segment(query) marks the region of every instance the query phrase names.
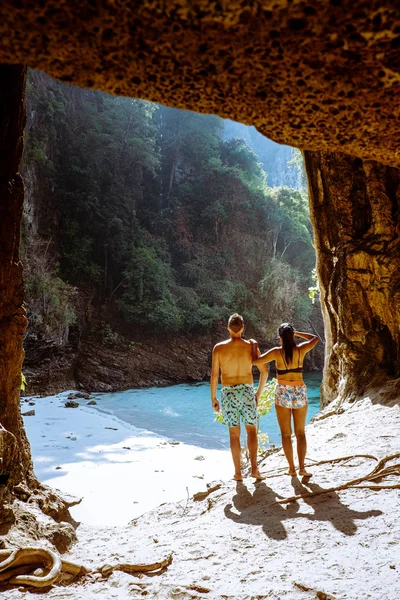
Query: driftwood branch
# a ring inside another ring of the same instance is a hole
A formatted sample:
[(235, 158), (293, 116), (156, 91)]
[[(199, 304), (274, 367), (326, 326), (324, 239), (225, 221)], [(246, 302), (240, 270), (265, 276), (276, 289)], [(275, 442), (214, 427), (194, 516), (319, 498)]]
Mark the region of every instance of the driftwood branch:
[(329, 493), (340, 491), (344, 489), (361, 487), (362, 488), (369, 487), (367, 488), (377, 490), (382, 489), (396, 489), (400, 488), (400, 485), (394, 484), (378, 486), (360, 485), (361, 483), (371, 481), (380, 480), (389, 476), (396, 475), (400, 476), (400, 463), (389, 466), (385, 468), (385, 465), (390, 461), (400, 457), (400, 453), (397, 453), (380, 459), (371, 472), (361, 477), (349, 481), (337, 486), (296, 495), (277, 501), (278, 504), (284, 504), (298, 500), (302, 498), (307, 498)]
[(208, 497), (210, 494), (217, 490), (221, 488), (221, 484), (217, 484), (213, 486), (210, 486), (210, 484), (207, 484), (207, 490), (203, 492), (198, 492), (193, 495), (193, 500), (196, 501), (201, 501)]
[[(12, 584), (33, 586), (38, 588), (47, 587), (53, 584), (60, 574), (62, 569), (62, 562), (60, 556), (51, 550), (40, 548), (22, 548), (10, 552), (8, 556), (0, 564), (0, 573), (4, 574), (11, 569), (10, 578), (4, 578), (3, 581), (7, 581)], [(26, 573), (20, 574), (15, 574), (15, 567), (32, 565), (30, 571), (36, 570), (39, 564), (43, 564), (48, 572), (42, 576), (31, 575)]]
[[(308, 467), (312, 467), (321, 465), (326, 464), (335, 464), (335, 463), (348, 461), (355, 458), (364, 458), (374, 460), (378, 462), (378, 458), (372, 455), (364, 454), (355, 454), (352, 455), (330, 459), (327, 459), (319, 461), (314, 461), (311, 463), (304, 466)], [(287, 472), (287, 467), (282, 467), (284, 468), (279, 469), (275, 472), (272, 472), (272, 474), (268, 474), (268, 479), (278, 477)]]
[(109, 565), (105, 565), (97, 570), (99, 572), (105, 577), (108, 577), (112, 572), (117, 570), (122, 571), (129, 574), (133, 574), (149, 572), (160, 571), (165, 568), (171, 564), (173, 559), (173, 555), (171, 554), (162, 561), (147, 564), (145, 563), (134, 564), (120, 563), (113, 566)]
[(23, 585), (38, 588), (48, 587), (55, 583), (61, 574), (68, 574), (74, 576), (81, 576), (97, 572), (101, 573), (105, 577), (109, 576), (113, 571), (121, 571), (132, 574), (161, 571), (172, 563), (173, 558), (172, 553), (160, 561), (152, 563), (140, 563), (136, 564), (120, 563), (113, 565), (107, 565), (91, 571), (81, 565), (64, 560), (54, 551), (43, 548), (34, 548), (9, 549), (0, 550), (0, 582), (7, 584)]

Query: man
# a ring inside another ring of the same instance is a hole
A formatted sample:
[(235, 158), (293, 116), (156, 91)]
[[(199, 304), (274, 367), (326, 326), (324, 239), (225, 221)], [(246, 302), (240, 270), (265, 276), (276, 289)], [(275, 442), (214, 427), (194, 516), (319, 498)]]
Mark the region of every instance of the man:
[(252, 368), (252, 361), (259, 353), (256, 342), (243, 340), (242, 336), (244, 329), (244, 320), (239, 314), (235, 313), (229, 319), (228, 323), (229, 339), (216, 345), (213, 350), (212, 361), (212, 368), (210, 384), (211, 388), (211, 400), (214, 411), (220, 412), (220, 404), (217, 398), (217, 390), (220, 370), (222, 383), (221, 408), (224, 423), (229, 427), (230, 443), (235, 472), (233, 479), (237, 481), (242, 481), (240, 453), (240, 419), (244, 423), (247, 433), (247, 441), (251, 464), (251, 475), (258, 479), (263, 479), (257, 467), (257, 452), (258, 448), (257, 429), (257, 405), (268, 376), (268, 370), (265, 364), (258, 367), (260, 374), (259, 384), (256, 393), (254, 393)]

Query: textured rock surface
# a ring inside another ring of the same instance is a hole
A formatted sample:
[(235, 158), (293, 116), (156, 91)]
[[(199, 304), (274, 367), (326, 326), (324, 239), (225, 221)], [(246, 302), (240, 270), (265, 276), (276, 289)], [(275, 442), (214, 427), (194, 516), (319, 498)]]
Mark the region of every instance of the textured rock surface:
[(19, 257), (20, 224), (24, 198), (24, 188), (21, 176), (17, 172), (22, 152), (25, 117), (24, 99), (26, 68), (19, 66), (0, 65), (0, 359), (0, 473), (5, 481), (0, 490), (0, 526), (1, 544), (21, 545), (22, 536), (28, 539), (45, 537), (64, 550), (75, 540), (75, 532), (72, 525), (65, 523), (56, 524), (53, 519), (65, 521), (70, 503), (59, 498), (38, 483), (33, 474), (30, 449), (21, 417), (20, 401), (21, 372), (23, 357), (23, 338), (26, 327), (22, 266)]
[(306, 152), (305, 157), (310, 189), (310, 205), (315, 234), (322, 306), (325, 323), (326, 347), (325, 381), (323, 387), (323, 404), (329, 403), (338, 392), (344, 398), (364, 393), (369, 386), (386, 378), (400, 377), (400, 173), (398, 169), (383, 166), (373, 161), (365, 161), (341, 154), (313, 153)]
[(23, 371), (27, 381), (26, 394), (54, 394), (62, 390), (72, 389), (76, 388), (75, 377), (76, 347), (70, 344), (65, 346), (61, 346), (49, 340), (32, 340), (27, 336), (24, 342), (25, 354), (25, 360), (23, 366)]
[(23, 304), (24, 292), (22, 273), (22, 265), (19, 259), (20, 222), (23, 208), (24, 190), (22, 177), (17, 173), (22, 151), (23, 141), (22, 135), (25, 122), (25, 111), (24, 98), (26, 69), (18, 66), (0, 66), (0, 154), (0, 316), (0, 424), (15, 438), (21, 460), (7, 462), (7, 467), (14, 469), (9, 481), (14, 482), (28, 474), (30, 467), (30, 455), (19, 407), (19, 401), (23, 355), (22, 342), (27, 323)]
[(399, 131), (400, 127), (400, 31), (398, 4), (395, 0), (332, 0), (328, 2), (308, 1), (266, 0), (253, 2), (234, 0), (215, 2), (200, 0), (147, 1), (133, 4), (129, 0), (73, 3), (62, 0), (33, 3), (27, 0), (5, 0), (0, 7), (0, 62), (21, 63), (40, 69), (65, 81), (118, 94), (142, 97), (173, 106), (214, 113), (257, 126), (261, 132), (277, 141), (309, 149), (344, 152), (394, 165), (400, 165)]

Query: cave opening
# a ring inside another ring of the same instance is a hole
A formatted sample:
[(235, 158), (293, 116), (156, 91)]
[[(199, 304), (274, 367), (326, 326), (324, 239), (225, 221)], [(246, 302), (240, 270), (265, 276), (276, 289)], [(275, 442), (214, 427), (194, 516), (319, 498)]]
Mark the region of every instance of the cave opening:
[[(309, 421), (319, 409), (319, 389), (323, 365), (323, 324), (315, 276), (315, 254), (308, 205), (307, 181), (300, 151), (272, 143), (253, 128), (214, 116), (182, 111), (135, 99), (116, 97), (60, 83), (39, 72), (27, 71), (27, 120), (22, 171), (26, 187), (21, 241), (28, 319), (23, 370), (26, 383), (25, 396), (54, 395), (67, 390), (83, 390), (54, 398), (54, 406), (85, 407), (90, 400), (93, 421), (97, 410), (112, 414), (124, 422), (180, 442), (198, 444), (212, 450), (229, 447), (228, 431), (215, 423), (207, 384), (183, 388), (173, 385), (209, 381), (212, 346), (227, 337), (226, 323), (230, 313), (240, 312), (246, 320), (246, 338), (257, 338), (263, 351), (279, 343), (276, 330), (281, 322), (293, 321), (297, 330), (318, 333), (322, 343), (304, 361), (310, 393)], [(94, 459), (92, 440), (68, 417), (68, 432), (59, 432), (69, 452), (50, 451), (49, 430), (53, 417), (42, 417), (44, 401), (26, 398), (22, 407), (38, 479), (50, 486), (78, 495), (73, 464)], [(268, 437), (273, 446), (281, 442), (273, 410), (260, 424), (260, 440)], [(87, 519), (98, 517), (84, 501), (77, 511)], [(171, 389), (128, 392), (131, 388), (169, 385)], [(61, 411), (51, 429), (70, 411)]]
[[(109, 392), (131, 386), (202, 380), (209, 376), (208, 354), (232, 311), (244, 314), (247, 337), (255, 337), (265, 346), (275, 345), (280, 322), (294, 321), (298, 330), (313, 330), (323, 339), (323, 323), (320, 313), (311, 222), (309, 218), (306, 175), (300, 151), (275, 144), (250, 127), (214, 116), (183, 111), (140, 100), (112, 96), (59, 83), (40, 72), (30, 71), (27, 84), (27, 121), (22, 169), (26, 189), (21, 242), (22, 259), (24, 264), (29, 325), (25, 341), (25, 374), (28, 393), (53, 393), (67, 387)], [(143, 348), (146, 337), (161, 349), (164, 337), (172, 346), (179, 335), (186, 336), (189, 347), (200, 337), (198, 365), (185, 373), (185, 355), (181, 372), (166, 362), (165, 367), (154, 364)], [(129, 351), (119, 379), (111, 371), (107, 382), (106, 361), (125, 351)], [(323, 347), (306, 364), (306, 370), (323, 371)], [(143, 366), (130, 360), (134, 345), (142, 350)], [(105, 349), (97, 370), (90, 367), (98, 347)]]
[[(276, 140), (303, 148), (310, 191), (311, 218), (313, 223), (326, 339), (325, 378), (323, 388), (323, 403), (359, 398), (373, 386), (378, 389), (399, 372), (398, 359), (393, 359), (399, 347), (399, 219), (398, 92), (395, 50), (389, 29), (381, 32), (381, 22), (396, 27), (396, 8), (369, 1), (364, 13), (348, 1), (335, 6), (335, 19), (326, 6), (304, 18), (301, 2), (273, 11), (261, 9), (243, 16), (243, 8), (234, 3), (216, 16), (210, 6), (188, 6), (166, 13), (161, 7), (154, 15), (145, 2), (133, 19), (129, 5), (123, 6), (124, 18), (116, 18), (109, 7), (77, 8), (81, 20), (66, 7), (3, 5), (1, 60), (7, 65), (1, 67), (0, 126), (0, 237), (1, 241), (0, 284), (2, 295), (0, 310), (0, 383), (3, 465), (10, 475), (8, 488), (23, 498), (29, 497), (29, 489), (40, 489), (31, 469), (30, 454), (19, 411), (19, 394), (23, 356), (22, 345), (26, 324), (23, 303), (23, 280), (18, 248), (23, 201), (23, 185), (18, 171), (22, 148), (24, 85), (24, 63), (83, 86), (145, 97), (181, 108), (196, 109), (253, 124)], [(116, 38), (124, 41), (118, 49), (112, 48)], [(115, 35), (106, 34), (103, 45), (102, 34), (111, 28)], [(378, 9), (383, 19), (370, 18)], [(26, 488), (13, 485), (22, 481), (28, 484)], [(57, 513), (49, 503), (45, 510)]]

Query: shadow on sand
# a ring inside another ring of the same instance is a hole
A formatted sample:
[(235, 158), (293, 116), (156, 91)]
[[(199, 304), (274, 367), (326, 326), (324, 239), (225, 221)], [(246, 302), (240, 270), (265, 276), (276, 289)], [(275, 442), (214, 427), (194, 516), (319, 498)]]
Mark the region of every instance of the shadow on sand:
[[(355, 511), (343, 504), (340, 499), (338, 494), (334, 492), (303, 499), (305, 503), (313, 508), (314, 514), (299, 513), (300, 505), (297, 500), (286, 505), (277, 504), (277, 500), (284, 499), (263, 482), (255, 483), (255, 492), (251, 493), (243, 482), (237, 482), (236, 493), (232, 499), (232, 503), (227, 504), (224, 509), (225, 516), (238, 523), (260, 526), (267, 537), (280, 541), (287, 538), (287, 533), (283, 523), (286, 519), (305, 518), (311, 521), (329, 521), (334, 528), (346, 535), (350, 536), (355, 534), (357, 530), (356, 519), (365, 519), (381, 515), (383, 511), (373, 510), (363, 512)], [(324, 490), (317, 483), (302, 484), (297, 477), (292, 477), (291, 482), (296, 494)], [(237, 512), (233, 512), (233, 506)]]

